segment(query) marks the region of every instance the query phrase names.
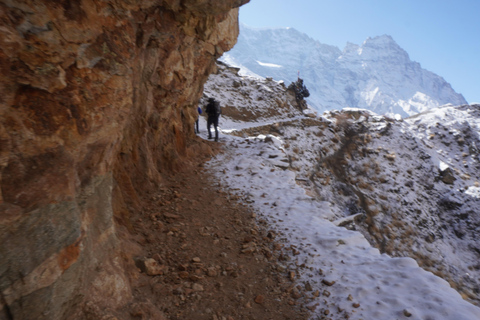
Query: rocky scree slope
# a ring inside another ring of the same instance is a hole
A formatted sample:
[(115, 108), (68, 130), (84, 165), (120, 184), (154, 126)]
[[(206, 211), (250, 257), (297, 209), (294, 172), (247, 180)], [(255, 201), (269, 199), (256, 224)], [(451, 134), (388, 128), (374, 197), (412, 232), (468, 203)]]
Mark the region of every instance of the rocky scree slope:
[(163, 0), (153, 1), (0, 1), (0, 197), (0, 319), (80, 319), (86, 306), (107, 310), (121, 310), (135, 299), (129, 275), (137, 273), (132, 257), (139, 252), (126, 242), (133, 229), (131, 214), (142, 209), (141, 196), (147, 190), (161, 186), (164, 174), (183, 166), (193, 154), (210, 154), (211, 148), (197, 141), (193, 132), (196, 104), (202, 93), (204, 83), (215, 66), (215, 59), (235, 44), (238, 33), (238, 7), (249, 0), (205, 1), (190, 0), (184, 1)]
[[(228, 133), (244, 137), (270, 134), (284, 141), (282, 154), (275, 160), (279, 167), (295, 171), (297, 183), (303, 185), (309, 195), (330, 203), (333, 214), (329, 219), (346, 228), (359, 231), (379, 250), (392, 256), (414, 258), (420, 266), (445, 279), (468, 300), (479, 306), (480, 251), (476, 240), (480, 231), (480, 179), (479, 175), (480, 105), (445, 106), (428, 111), (401, 121), (378, 115), (366, 110), (354, 109), (327, 112), (315, 117), (311, 110), (308, 118), (298, 109), (283, 84), (268, 79), (259, 81), (254, 78), (238, 76), (238, 69), (224, 66), (219, 69), (220, 73), (211, 75), (205, 86), (205, 93), (224, 102), (225, 110), (222, 121), (225, 128), (234, 123), (238, 129)], [(277, 101), (288, 101), (284, 105)]]
[(386, 35), (370, 38), (360, 45), (349, 43), (342, 51), (337, 47), (323, 44), (292, 28), (251, 28), (242, 24), (238, 42), (232, 50), (222, 57), (222, 60), (232, 65), (242, 68), (242, 74), (255, 74), (261, 77), (272, 77), (276, 80), (295, 81), (299, 72), (311, 94), (307, 100), (317, 111), (338, 110), (347, 107), (362, 108), (371, 110), (378, 114), (399, 114), (404, 117), (446, 104), (461, 105), (467, 103), (461, 94), (456, 93), (448, 82), (441, 77), (422, 68), (419, 63), (410, 60), (408, 53), (399, 46), (391, 37)]

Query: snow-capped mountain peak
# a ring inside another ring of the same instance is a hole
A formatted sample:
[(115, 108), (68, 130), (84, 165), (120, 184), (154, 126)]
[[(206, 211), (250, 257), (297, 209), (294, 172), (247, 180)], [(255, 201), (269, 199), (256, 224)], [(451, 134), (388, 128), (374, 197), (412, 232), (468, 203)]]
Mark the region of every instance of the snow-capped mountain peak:
[(383, 35), (372, 38), (367, 38), (363, 43), (361, 47), (358, 51), (359, 55), (364, 59), (374, 59), (380, 61), (386, 59), (397, 59), (401, 58), (404, 64), (410, 62), (409, 56), (407, 52), (400, 47), (394, 40), (391, 36), (387, 35)]
[(407, 52), (399, 46), (390, 35), (382, 35), (366, 39), (361, 45), (348, 43), (342, 52), (338, 47), (323, 44), (292, 28), (284, 28), (254, 29), (242, 24), (237, 45), (224, 56), (223, 60), (242, 69), (243, 74), (258, 75), (288, 82), (295, 81), (299, 72), (310, 92), (309, 104), (317, 110), (322, 111), (350, 107), (368, 109), (380, 114), (392, 115), (399, 114), (404, 117), (447, 104), (459, 105), (467, 103), (462, 95), (455, 92), (443, 78), (431, 72), (421, 68), (420, 64), (411, 60)]

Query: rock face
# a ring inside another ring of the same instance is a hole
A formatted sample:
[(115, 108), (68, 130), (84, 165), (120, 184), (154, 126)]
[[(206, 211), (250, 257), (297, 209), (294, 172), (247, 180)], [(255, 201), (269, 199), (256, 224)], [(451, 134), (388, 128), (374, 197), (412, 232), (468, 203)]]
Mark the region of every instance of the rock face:
[(203, 0), (114, 1), (56, 1), (1, 0), (0, 8), (0, 184), (0, 319), (53, 319), (80, 318), (82, 308), (115, 310), (128, 304), (132, 296), (126, 269), (132, 262), (121, 251), (122, 234), (130, 227), (129, 212), (140, 207), (139, 198), (142, 191), (161, 182), (162, 174), (180, 167), (193, 152), (199, 151), (199, 143), (194, 143), (193, 125), (197, 102), (201, 95), (204, 82), (215, 67), (214, 60), (235, 44), (238, 33), (238, 7), (249, 0)]

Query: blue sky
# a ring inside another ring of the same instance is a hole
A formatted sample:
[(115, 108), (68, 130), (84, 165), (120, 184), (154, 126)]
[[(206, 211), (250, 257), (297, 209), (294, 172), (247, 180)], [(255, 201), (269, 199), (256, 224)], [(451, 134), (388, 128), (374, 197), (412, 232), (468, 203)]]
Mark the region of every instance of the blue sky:
[(480, 0), (250, 0), (250, 2), (240, 8), (240, 22), (252, 27), (292, 27), (325, 44), (334, 45), (343, 50), (347, 42), (362, 44), (367, 38), (385, 34), (391, 35), (394, 39), (409, 55), (411, 60), (419, 62), (423, 68), (438, 74), (451, 84), (455, 91), (462, 94), (469, 103), (480, 102)]

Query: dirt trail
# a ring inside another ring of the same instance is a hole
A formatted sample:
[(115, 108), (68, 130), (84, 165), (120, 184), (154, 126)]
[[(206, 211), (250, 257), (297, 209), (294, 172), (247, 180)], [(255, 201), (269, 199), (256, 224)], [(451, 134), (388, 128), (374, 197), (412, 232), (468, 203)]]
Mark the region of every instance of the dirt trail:
[[(316, 294), (307, 291), (292, 281), (295, 276), (279, 267), (278, 262), (286, 257), (281, 252), (282, 245), (275, 242), (275, 235), (262, 220), (257, 219), (253, 211), (235, 196), (224, 191), (204, 167), (205, 159), (199, 159), (175, 174), (165, 178), (164, 184), (157, 190), (153, 190), (143, 201), (145, 205), (143, 212), (134, 217), (135, 242), (139, 244), (143, 251), (136, 265), (143, 269), (134, 283), (138, 305), (131, 316), (137, 319), (157, 319), (161, 316), (142, 307), (142, 303), (148, 301), (162, 311), (167, 319), (207, 319), (211, 320), (252, 319), (308, 319), (308, 310), (302, 306), (303, 296)], [(154, 276), (148, 276), (143, 261), (147, 258), (154, 259)], [(222, 145), (211, 143), (213, 149), (221, 152)]]

